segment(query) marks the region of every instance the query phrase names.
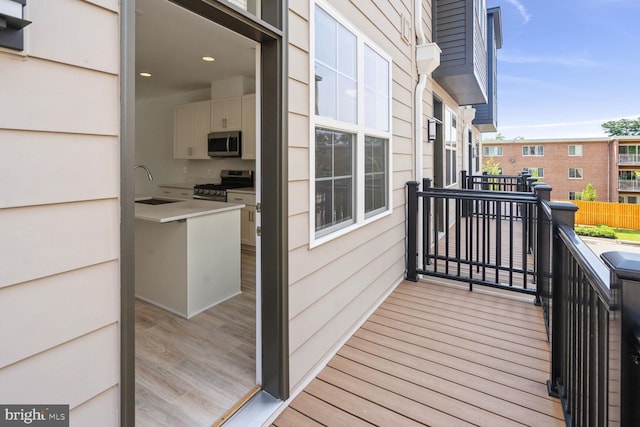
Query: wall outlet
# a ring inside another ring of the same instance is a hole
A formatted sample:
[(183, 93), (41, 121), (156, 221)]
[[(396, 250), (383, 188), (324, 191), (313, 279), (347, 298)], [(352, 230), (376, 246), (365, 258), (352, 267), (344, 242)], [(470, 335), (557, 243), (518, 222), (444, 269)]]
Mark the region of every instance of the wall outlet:
[(187, 166), (184, 166), (183, 169), (183, 173), (186, 174), (187, 174), (188, 170)]

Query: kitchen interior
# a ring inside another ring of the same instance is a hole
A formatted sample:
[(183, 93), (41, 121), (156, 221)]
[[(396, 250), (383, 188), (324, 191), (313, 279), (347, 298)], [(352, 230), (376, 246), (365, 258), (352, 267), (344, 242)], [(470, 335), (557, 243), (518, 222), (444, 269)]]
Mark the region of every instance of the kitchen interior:
[(256, 226), (260, 223), (256, 203), (260, 179), (255, 167), (260, 145), (259, 103), (257, 94), (259, 45), (166, 0), (136, 0), (136, 80), (135, 203), (136, 425), (213, 425), (258, 389), (256, 338), (257, 276)]

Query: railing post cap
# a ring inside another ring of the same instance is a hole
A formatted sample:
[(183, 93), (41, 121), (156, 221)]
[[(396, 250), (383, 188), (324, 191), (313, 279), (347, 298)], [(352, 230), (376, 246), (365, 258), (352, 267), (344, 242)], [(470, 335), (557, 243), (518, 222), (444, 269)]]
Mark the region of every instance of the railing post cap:
[(640, 282), (640, 253), (635, 253), (619, 251), (612, 251), (601, 254), (601, 257), (607, 266), (616, 273), (616, 275), (622, 279), (638, 281)]
[(408, 186), (419, 186), (420, 183), (417, 181), (407, 181), (406, 184)]
[(538, 182), (540, 183), (533, 184), (535, 191), (552, 191), (552, 187), (549, 185), (542, 182)]
[(529, 182), (534, 182), (538, 181), (538, 177), (526, 176), (526, 181)]
[(578, 206), (570, 202), (559, 201), (549, 202), (549, 206), (552, 210), (565, 211), (572, 211), (574, 212), (578, 210)]

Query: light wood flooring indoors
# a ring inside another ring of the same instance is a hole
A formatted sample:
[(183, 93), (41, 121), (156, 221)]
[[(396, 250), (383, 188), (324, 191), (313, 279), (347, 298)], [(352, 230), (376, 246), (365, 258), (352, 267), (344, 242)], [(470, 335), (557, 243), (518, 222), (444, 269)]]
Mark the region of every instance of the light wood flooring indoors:
[(541, 313), (529, 297), (504, 296), (482, 291), (469, 292), (466, 288), (431, 278), (417, 283), (402, 282), (319, 374), (290, 404), (272, 424), (277, 427), (300, 426), (472, 426), (565, 426), (560, 401), (547, 395), (546, 381), (549, 377), (549, 346)]
[(136, 325), (135, 373), (136, 385), (136, 427), (181, 426), (210, 426), (255, 387), (255, 254), (242, 252), (242, 294), (212, 308), (188, 320), (180, 317), (140, 300), (135, 301)]

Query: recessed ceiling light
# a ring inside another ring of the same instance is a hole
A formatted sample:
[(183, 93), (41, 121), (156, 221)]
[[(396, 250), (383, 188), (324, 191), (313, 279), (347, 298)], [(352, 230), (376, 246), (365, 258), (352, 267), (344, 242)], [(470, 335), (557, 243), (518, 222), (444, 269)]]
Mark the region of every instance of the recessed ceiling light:
[(210, 56), (203, 56), (202, 59), (203, 61), (210, 62), (215, 61), (215, 58)]
[(151, 77), (151, 73), (145, 72), (140, 72), (139, 75), (143, 77)]

